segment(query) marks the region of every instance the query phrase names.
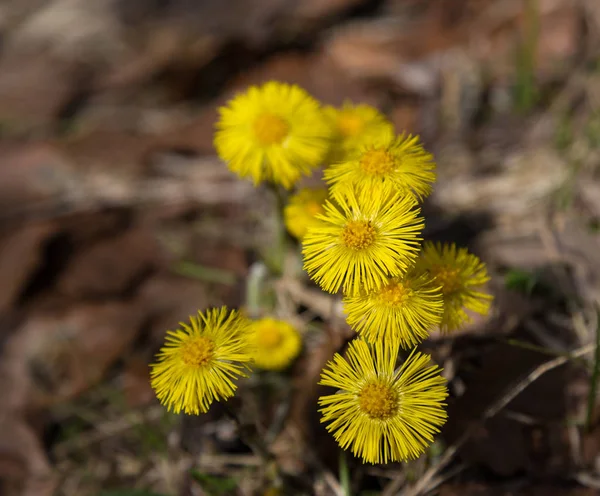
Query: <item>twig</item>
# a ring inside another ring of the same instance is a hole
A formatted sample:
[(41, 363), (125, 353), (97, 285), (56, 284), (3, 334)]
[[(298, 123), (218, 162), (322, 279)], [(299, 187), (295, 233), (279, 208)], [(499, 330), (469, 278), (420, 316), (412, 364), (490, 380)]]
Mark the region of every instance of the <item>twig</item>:
[(486, 409), (480, 419), (472, 424), (454, 444), (448, 447), (444, 453), (435, 464), (430, 467), (414, 486), (408, 488), (399, 494), (402, 496), (417, 496), (428, 490), (432, 481), (438, 472), (444, 468), (453, 458), (456, 453), (469, 439), (482, 423), (493, 417), (507, 405), (525, 389), (545, 373), (566, 363), (570, 360), (583, 356), (591, 352), (597, 347), (594, 343), (580, 348), (568, 356), (562, 356), (546, 362), (537, 367), (523, 379), (520, 380), (503, 395)]
[(465, 470), (470, 466), (466, 463), (462, 463), (455, 467), (444, 474), (436, 477), (433, 479), (429, 489), (432, 490), (438, 488), (440, 485), (456, 476)]
[(334, 318), (344, 318), (343, 307), (340, 298), (326, 294), (322, 291), (315, 289), (308, 288), (299, 281), (289, 278), (283, 278), (276, 282), (277, 290), (287, 292), (296, 303), (311, 309), (316, 314), (327, 321)]
[(323, 479), (329, 486), (335, 496), (348, 496), (344, 492), (342, 488), (333, 474), (329, 471), (323, 471)]
[(600, 490), (600, 479), (597, 477), (595, 477), (589, 473), (585, 472), (580, 472), (574, 476), (575, 480), (580, 484), (585, 487), (591, 488), (596, 490)]
[(536, 345), (535, 344), (520, 340), (511, 338), (506, 339), (502, 338), (497, 338), (497, 341), (514, 347), (536, 352), (545, 355), (555, 357), (559, 356), (566, 357), (573, 360), (577, 364), (587, 368), (589, 368), (588, 363), (583, 359), (573, 359), (569, 353), (551, 349), (547, 347)]
[(398, 490), (402, 487), (406, 480), (406, 476), (403, 471), (394, 478), (392, 480), (389, 484), (388, 483), (382, 492), (380, 496), (394, 496)]
[(300, 445), (304, 445), (307, 449), (303, 450), (306, 462), (317, 470), (325, 483), (329, 486), (334, 496), (346, 496), (339, 482), (335, 476), (323, 463), (314, 451), (310, 447), (305, 445), (305, 440), (302, 434), (295, 425), (289, 425), (287, 430), (293, 440)]

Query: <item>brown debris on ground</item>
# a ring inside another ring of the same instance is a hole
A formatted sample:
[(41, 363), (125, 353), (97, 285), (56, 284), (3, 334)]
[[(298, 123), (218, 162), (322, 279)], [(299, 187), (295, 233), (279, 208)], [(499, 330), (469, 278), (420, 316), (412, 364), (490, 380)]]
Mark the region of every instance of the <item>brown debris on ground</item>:
[(327, 104), (338, 105), (347, 100), (379, 106), (400, 130), (420, 134), (437, 159), (438, 181), (424, 208), (427, 239), (455, 241), (479, 254), (491, 268), (494, 311), (453, 336), (434, 334), (423, 346), (445, 370), (451, 393), (448, 423), (429, 455), (412, 463), (370, 467), (347, 455), (354, 495), (592, 495), (600, 490), (600, 418), (597, 398), (589, 398), (600, 293), (600, 111), (599, 107), (600, 9), (595, 0), (325, 0), (297, 1), (5, 0), (0, 7), (0, 383), (0, 494), (29, 496), (255, 494), (342, 495), (336, 445), (319, 422), (317, 381), (322, 366), (354, 336), (345, 325), (340, 299), (319, 291), (301, 274), (294, 251), (274, 287), (278, 311), (302, 329), (304, 351), (289, 373), (244, 381), (238, 401), (244, 405), (244, 428), (259, 432), (270, 453), (253, 453), (220, 404), (198, 419), (171, 415), (159, 406), (149, 385), (148, 366), (168, 330), (200, 309), (218, 305), (243, 306), (247, 281), (262, 271), (258, 258), (275, 243), (273, 197), (232, 175), (215, 155), (211, 142), (218, 106), (244, 87), (273, 79), (299, 84)]

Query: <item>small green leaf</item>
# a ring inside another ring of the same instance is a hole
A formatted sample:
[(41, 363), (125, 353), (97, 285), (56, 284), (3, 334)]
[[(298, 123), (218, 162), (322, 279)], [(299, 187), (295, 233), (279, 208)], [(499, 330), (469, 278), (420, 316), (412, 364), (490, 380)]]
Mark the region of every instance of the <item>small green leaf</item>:
[(587, 226), (589, 231), (593, 233), (600, 233), (600, 218), (595, 217), (589, 220)]
[(536, 274), (518, 269), (512, 269), (505, 275), (504, 284), (507, 289), (524, 293), (524, 294), (531, 295), (533, 291), (538, 284), (538, 278)]
[(237, 482), (235, 479), (228, 477), (220, 477), (202, 473), (196, 469), (192, 469), (190, 473), (192, 477), (202, 488), (205, 491), (211, 496), (223, 496), (231, 494), (237, 487)]
[(174, 272), (185, 277), (193, 278), (208, 283), (216, 283), (231, 286), (235, 285), (237, 278), (233, 272), (226, 270), (202, 265), (187, 261), (179, 261), (173, 268)]
[(569, 115), (563, 115), (558, 121), (555, 133), (555, 144), (558, 149), (564, 152), (568, 147), (572, 145), (574, 138), (573, 128), (571, 118)]

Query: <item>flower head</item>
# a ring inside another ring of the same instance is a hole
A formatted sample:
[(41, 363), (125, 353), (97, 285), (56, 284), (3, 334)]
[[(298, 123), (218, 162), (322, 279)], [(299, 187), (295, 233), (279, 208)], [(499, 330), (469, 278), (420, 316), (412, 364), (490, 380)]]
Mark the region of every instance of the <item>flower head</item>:
[(256, 185), (263, 181), (271, 181), (289, 188), (303, 175), (308, 175), (312, 169), (320, 164), (329, 149), (331, 131), (330, 126), (326, 123), (318, 102), (298, 86), (271, 81), (259, 87), (250, 87), (248, 91), (233, 98), (226, 107), (221, 108), (214, 143), (218, 154), (228, 165), (231, 170), (243, 178), (251, 177)]
[(424, 225), (413, 196), (402, 196), (396, 192), (392, 193), (388, 187), (374, 192), (370, 197), (358, 196), (352, 191), (337, 199), (338, 207), (326, 200), (324, 214), (316, 216), (321, 222), (309, 229), (303, 240), (304, 269), (326, 292), (335, 293), (342, 287), (344, 292), (352, 297), (362, 291), (372, 291), (384, 285), (389, 277), (402, 275), (415, 260), (419, 247), (419, 235)]
[(181, 329), (167, 332), (166, 343), (157, 355), (158, 362), (151, 365), (151, 384), (160, 402), (175, 413), (183, 411), (188, 414), (197, 414), (206, 412), (213, 401), (230, 398), (236, 389), (235, 381), (240, 377), (246, 375), (244, 370), (252, 359), (253, 351), (247, 342), (248, 321), (238, 315), (237, 311), (230, 311), (225, 307), (218, 309), (209, 309), (204, 313), (198, 312), (198, 317), (190, 317), (190, 325), (181, 323)]
[(302, 341), (299, 333), (292, 325), (284, 321), (268, 318), (264, 318), (251, 323), (251, 337), (255, 351), (255, 365), (260, 368), (268, 370), (284, 370), (298, 355), (302, 346)]
[(471, 320), (466, 310), (485, 315), (489, 312), (492, 296), (483, 292), (483, 285), (490, 279), (484, 263), (475, 255), (469, 253), (466, 248), (457, 248), (455, 244), (446, 244), (426, 242), (416, 265), (418, 271), (427, 273), (433, 277), (433, 284), (441, 287), (444, 305), (444, 310), (440, 330), (447, 332), (455, 330)]
[(328, 158), (329, 162), (334, 163), (346, 160), (360, 148), (383, 135), (394, 136), (394, 129), (392, 123), (381, 113), (375, 108), (364, 104), (354, 105), (346, 101), (341, 108), (337, 108), (329, 106), (324, 108), (325, 115), (329, 120), (334, 131), (334, 141), (332, 149)]
[(325, 170), (324, 175), (326, 181), (331, 187), (332, 196), (336, 196), (350, 188), (356, 188), (362, 193), (367, 196), (384, 185), (388, 185), (405, 195), (413, 195), (419, 200), (429, 195), (436, 177), (433, 156), (424, 150), (417, 136), (403, 135), (397, 137), (392, 134), (383, 132), (380, 136), (363, 145), (359, 152), (346, 161), (334, 164)]
[(333, 433), (336, 440), (343, 449), (348, 449), (368, 463), (387, 463), (393, 461), (403, 461), (418, 458), (433, 441), (433, 437), (445, 422), (447, 417), (443, 403), (447, 395), (446, 381), (440, 374), (440, 367), (428, 365), (431, 356), (413, 351), (400, 368), (396, 369), (399, 345), (396, 340), (383, 340), (371, 345), (361, 339), (356, 339), (350, 343), (346, 359), (337, 353), (322, 372), (320, 384), (337, 388), (337, 393), (320, 397), (319, 402), (322, 421), (328, 423), (327, 430)]
[(443, 302), (440, 288), (432, 284), (432, 278), (427, 274), (417, 274), (410, 270), (408, 274), (388, 280), (385, 285), (374, 291), (344, 298), (344, 306), (348, 324), (370, 342), (393, 338), (398, 340), (401, 347), (406, 348), (412, 347), (428, 337), (430, 330), (440, 323), (443, 311)]
[(284, 209), (284, 218), (287, 229), (297, 239), (302, 240), (308, 229), (310, 227), (318, 223), (315, 215), (324, 213), (324, 208), (323, 203), (328, 197), (328, 191), (324, 188), (314, 189), (304, 188), (291, 196), (288, 203)]

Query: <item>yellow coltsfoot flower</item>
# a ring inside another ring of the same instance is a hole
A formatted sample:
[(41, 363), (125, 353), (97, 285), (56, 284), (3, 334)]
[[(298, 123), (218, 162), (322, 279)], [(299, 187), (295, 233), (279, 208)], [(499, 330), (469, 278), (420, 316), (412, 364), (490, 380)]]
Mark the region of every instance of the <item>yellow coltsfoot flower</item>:
[(293, 326), (287, 322), (270, 318), (264, 318), (254, 321), (251, 325), (251, 341), (255, 350), (254, 361), (256, 367), (268, 370), (282, 370), (288, 367), (298, 355), (301, 351), (302, 343), (301, 336)]
[(391, 122), (380, 112), (374, 107), (363, 104), (355, 105), (346, 101), (341, 108), (337, 108), (329, 106), (324, 108), (324, 114), (328, 119), (334, 131), (334, 139), (332, 149), (328, 157), (328, 163), (337, 163), (348, 159), (365, 145), (384, 135), (394, 136), (394, 128)]
[(331, 188), (331, 193), (335, 198), (349, 189), (357, 189), (360, 193), (369, 196), (386, 184), (404, 195), (413, 195), (418, 201), (429, 195), (432, 189), (432, 184), (436, 178), (434, 157), (424, 149), (417, 136), (408, 135), (396, 136), (392, 134), (383, 132), (380, 136), (362, 146), (359, 152), (345, 162), (335, 163), (326, 169), (324, 173), (324, 178)]
[(253, 86), (246, 92), (235, 97), (224, 107), (220, 108), (220, 119), (216, 125), (217, 129), (214, 142), (218, 155), (226, 162), (231, 170), (243, 178), (251, 178), (256, 186), (264, 180), (279, 184), (290, 189), (302, 175), (307, 175), (322, 162), (330, 146), (331, 128), (327, 123), (318, 102), (298, 86), (272, 81), (258, 87)]
[(448, 244), (425, 242), (422, 251), (415, 268), (422, 273), (428, 273), (433, 279), (433, 285), (441, 287), (444, 310), (441, 322), (439, 326), (441, 331), (448, 332), (459, 329), (463, 325), (471, 320), (466, 310), (484, 315), (488, 313), (493, 297), (482, 291), (484, 284), (490, 280), (485, 264), (476, 255), (470, 254), (466, 248), (457, 248), (455, 244)]
[(433, 441), (434, 436), (447, 419), (444, 401), (448, 395), (445, 380), (440, 374), (441, 369), (435, 365), (428, 365), (431, 356), (413, 351), (400, 368), (396, 369), (399, 347), (399, 343), (393, 339), (379, 341), (372, 345), (359, 338), (351, 342), (345, 358), (337, 353), (322, 372), (320, 384), (333, 387), (339, 390), (334, 394), (320, 397), (319, 402), (323, 422), (328, 423), (327, 429), (343, 449), (349, 449), (365, 462), (374, 464), (408, 460), (418, 458)]
[(167, 332), (166, 342), (157, 355), (157, 363), (151, 364), (151, 385), (160, 401), (168, 410), (177, 413), (197, 414), (206, 412), (214, 400), (225, 400), (233, 395), (236, 389), (235, 380), (246, 375), (245, 371), (253, 357), (253, 350), (248, 341), (249, 321), (241, 317), (235, 310), (230, 311), (225, 307), (218, 309), (209, 309), (204, 313), (198, 312), (198, 317), (190, 317), (190, 325), (181, 323), (181, 329)]
[(324, 202), (328, 197), (328, 191), (324, 188), (311, 189), (305, 188), (300, 190), (291, 196), (284, 210), (284, 219), (287, 230), (298, 240), (302, 240), (308, 229), (310, 227), (318, 223), (316, 215), (324, 213)]
[(417, 274), (410, 271), (403, 276), (390, 279), (386, 284), (377, 290), (350, 297), (346, 296), (343, 301), (348, 324), (369, 342), (374, 342), (392, 338), (398, 340), (402, 348), (409, 348), (416, 345), (428, 337), (430, 330), (440, 323), (443, 312), (443, 302), (441, 290), (432, 283), (432, 277), (428, 274)]
[(419, 250), (420, 234), (424, 225), (415, 199), (411, 196), (404, 196), (385, 187), (368, 196), (358, 196), (351, 190), (336, 200), (337, 206), (327, 200), (325, 204), (325, 213), (317, 216), (319, 224), (310, 228), (303, 240), (304, 269), (326, 292), (335, 293), (341, 288), (348, 296), (354, 296), (363, 291), (373, 291), (383, 286), (389, 278), (402, 275), (413, 263)]

